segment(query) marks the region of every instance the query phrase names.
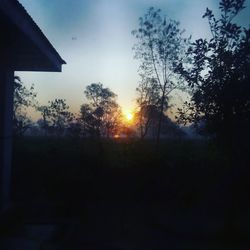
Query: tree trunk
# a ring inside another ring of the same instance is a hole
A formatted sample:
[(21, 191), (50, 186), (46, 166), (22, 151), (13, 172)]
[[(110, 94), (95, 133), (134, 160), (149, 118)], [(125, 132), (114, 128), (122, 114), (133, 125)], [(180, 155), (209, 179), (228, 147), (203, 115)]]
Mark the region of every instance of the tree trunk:
[(163, 116), (164, 105), (165, 95), (165, 87), (164, 89), (161, 100), (160, 113), (158, 125), (157, 135), (156, 142), (156, 146), (159, 147), (160, 138), (161, 128)]

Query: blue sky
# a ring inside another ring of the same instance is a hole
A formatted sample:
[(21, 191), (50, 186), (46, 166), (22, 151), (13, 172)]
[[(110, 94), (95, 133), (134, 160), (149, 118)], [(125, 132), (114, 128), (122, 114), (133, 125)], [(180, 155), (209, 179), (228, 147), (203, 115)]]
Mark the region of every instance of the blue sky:
[[(55, 98), (64, 98), (70, 106), (73, 112), (78, 112), (82, 103), (84, 102), (84, 89), (89, 83), (100, 82), (109, 88), (118, 95), (118, 102), (125, 109), (134, 109), (135, 91), (139, 78), (137, 73), (138, 63), (133, 57), (132, 47), (135, 42), (134, 38), (130, 32), (137, 27), (139, 17), (143, 15), (147, 10), (151, 6), (162, 9), (162, 13), (173, 19), (180, 21), (182, 26), (186, 31), (186, 36), (192, 35), (193, 38), (205, 37), (209, 36), (208, 23), (202, 17), (207, 6), (217, 12), (219, 0), (106, 0), (19, 0), (57, 50), (62, 57), (67, 63), (63, 68), (63, 73), (16, 72), (21, 76), (24, 83), (28, 86), (34, 83), (38, 96), (38, 100), (42, 105)], [(249, 9), (245, 9), (241, 15), (240, 22), (250, 24), (250, 19), (248, 13)], [(250, 6), (250, 0), (246, 0), (246, 4)]]

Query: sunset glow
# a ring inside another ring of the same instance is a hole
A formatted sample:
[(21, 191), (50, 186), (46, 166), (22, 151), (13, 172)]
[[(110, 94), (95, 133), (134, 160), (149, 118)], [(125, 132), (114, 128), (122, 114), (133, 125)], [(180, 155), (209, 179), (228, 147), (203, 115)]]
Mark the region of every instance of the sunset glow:
[(126, 118), (129, 122), (130, 121), (133, 119), (133, 114), (131, 113), (127, 113)]
[(133, 120), (134, 116), (133, 112), (129, 110), (126, 110), (122, 113), (124, 113), (124, 119), (127, 123), (131, 123)]

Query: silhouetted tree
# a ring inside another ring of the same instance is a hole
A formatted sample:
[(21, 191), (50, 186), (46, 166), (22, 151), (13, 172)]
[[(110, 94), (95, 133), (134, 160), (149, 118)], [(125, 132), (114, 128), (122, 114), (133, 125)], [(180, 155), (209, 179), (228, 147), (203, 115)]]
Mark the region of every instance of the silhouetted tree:
[(69, 124), (67, 130), (67, 136), (69, 136), (73, 137), (78, 138), (82, 136), (82, 125), (81, 118), (77, 117), (75, 117)]
[(66, 103), (66, 100), (62, 99), (55, 99), (54, 101), (50, 101), (49, 111), (51, 111), (49, 113), (52, 125), (57, 135), (62, 135), (69, 124), (72, 120), (73, 119), (73, 115), (72, 113), (68, 111), (69, 107)]
[(140, 71), (146, 77), (152, 79), (156, 82), (160, 91), (160, 101), (159, 99), (160, 113), (157, 134), (157, 144), (159, 143), (162, 121), (164, 110), (164, 105), (168, 100), (170, 93), (175, 89), (181, 86), (179, 77), (175, 72), (175, 68), (178, 63), (183, 60), (184, 52), (188, 39), (182, 38), (183, 30), (180, 30), (179, 23), (173, 20), (168, 20), (160, 15), (160, 10), (155, 10), (152, 6), (144, 16), (139, 18), (139, 28), (131, 33), (136, 36), (137, 42), (134, 47), (135, 53), (135, 58), (141, 60)]
[(34, 85), (32, 85), (29, 89), (26, 87), (18, 76), (14, 76), (14, 90), (13, 111), (13, 129), (14, 135), (19, 136), (23, 135), (31, 125), (32, 123), (31, 119), (28, 116), (26, 112), (28, 107), (36, 107), (37, 104), (36, 99), (36, 95), (37, 95), (34, 91)]
[(185, 108), (179, 110), (180, 115), (179, 120), (182, 122), (193, 122), (197, 124), (201, 123), (205, 124), (205, 129), (212, 134), (225, 145), (239, 147), (240, 140), (249, 140), (250, 114), (250, 42), (250, 29), (241, 27), (234, 22), (234, 19), (244, 7), (244, 0), (221, 0), (220, 5), (221, 15), (219, 19), (216, 18), (211, 10), (207, 9), (203, 17), (208, 19), (212, 36), (211, 40), (203, 39), (199, 39), (194, 42), (189, 49), (189, 56), (192, 61), (188, 64), (180, 64), (179, 71), (186, 79), (190, 87), (192, 95), (191, 101), (187, 103)]
[(82, 104), (80, 109), (82, 124), (83, 122), (83, 132), (85, 135), (98, 136), (96, 137), (100, 136), (100, 119), (97, 112), (94, 112), (93, 108), (88, 104)]
[(186, 134), (179, 126), (176, 122), (172, 121), (168, 116), (164, 115), (163, 117), (162, 126), (162, 135), (166, 137), (167, 138), (183, 138)]
[(42, 118), (37, 121), (38, 124), (40, 128), (44, 131), (44, 133), (45, 137), (48, 133), (50, 124), (49, 119), (50, 114), (50, 110), (48, 106), (41, 106), (37, 107), (37, 112), (38, 110), (41, 114)]
[(121, 114), (120, 108), (116, 100), (116, 95), (108, 88), (104, 88), (101, 83), (92, 83), (86, 87), (86, 89), (84, 92), (87, 99), (88, 103), (83, 104), (80, 111), (83, 124), (84, 131), (89, 135), (98, 137), (102, 136), (109, 137), (115, 133), (116, 128), (118, 125)]
[[(136, 88), (137, 96), (136, 103), (137, 101), (138, 110), (135, 115), (135, 120), (136, 124), (139, 128), (140, 134), (140, 138), (142, 139), (147, 135), (149, 127), (151, 126), (153, 122), (159, 120), (159, 119), (158, 115), (159, 111), (155, 117), (156, 112), (154, 112), (156, 108), (157, 109), (160, 110), (160, 104), (159, 102), (160, 98), (160, 94), (157, 82), (156, 83), (155, 79), (145, 77), (145, 76), (141, 75), (141, 81), (138, 87)], [(164, 105), (164, 110), (166, 109), (167, 105)]]
[[(149, 121), (146, 125), (146, 133), (143, 134), (144, 138), (155, 138), (157, 135), (158, 121), (160, 114), (159, 108), (156, 106), (153, 105), (149, 106), (144, 106), (142, 110), (137, 113), (136, 116), (141, 116), (140, 112), (143, 112), (142, 116), (145, 117), (146, 121)], [(163, 114), (162, 121), (161, 137), (162, 135), (166, 138), (183, 137), (185, 133), (181, 130), (179, 126), (174, 122), (165, 114)], [(148, 116), (150, 116), (150, 119), (148, 120)]]
[(39, 124), (43, 130), (44, 129), (48, 134), (48, 132), (54, 134), (58, 136), (62, 136), (67, 128), (68, 128), (70, 123), (73, 119), (73, 114), (69, 111), (69, 107), (66, 103), (66, 100), (62, 99), (56, 99), (52, 101), (49, 101), (49, 105), (45, 106), (38, 107), (38, 111), (40, 111), (43, 117)]
[(122, 120), (122, 114), (121, 109), (117, 103), (115, 101), (104, 114), (103, 120), (104, 122), (104, 135), (108, 138), (112, 137), (119, 132)]

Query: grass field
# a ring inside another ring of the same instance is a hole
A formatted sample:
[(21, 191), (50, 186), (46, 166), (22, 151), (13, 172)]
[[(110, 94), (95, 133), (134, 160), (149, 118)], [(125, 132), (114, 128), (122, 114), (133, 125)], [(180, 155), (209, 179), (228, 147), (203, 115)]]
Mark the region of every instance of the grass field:
[(58, 199), (75, 196), (85, 196), (108, 195), (118, 199), (124, 195), (129, 195), (137, 199), (158, 199), (162, 200), (173, 199), (179, 202), (184, 202), (188, 206), (210, 189), (213, 184), (218, 182), (228, 165), (227, 159), (213, 145), (206, 141), (184, 140), (169, 140), (163, 141), (157, 151), (153, 141), (138, 141), (134, 140), (108, 141), (78, 140), (67, 138), (27, 138), (17, 139), (14, 144), (13, 171), (13, 196), (17, 199), (21, 198), (36, 199)]
[[(165, 249), (170, 245), (174, 249), (247, 249), (250, 244), (248, 236), (250, 218), (248, 214), (249, 210), (249, 192), (248, 169), (235, 171), (230, 157), (212, 143), (208, 141), (196, 140), (164, 140), (156, 150), (154, 141), (121, 140), (117, 141), (103, 140), (99, 141), (67, 138), (37, 138), (27, 137), (15, 139), (14, 144), (12, 180), (12, 199), (20, 207), (11, 216), (13, 223), (7, 233), (5, 227), (2, 234), (4, 238), (16, 237), (23, 234), (23, 228), (31, 228), (31, 233), (25, 236), (25, 240), (35, 234), (34, 228), (57, 227), (56, 234), (46, 244), (57, 244), (62, 247), (48, 249), (82, 249), (82, 245), (89, 249), (98, 249), (108, 244), (110, 249)], [(48, 233), (48, 229), (40, 229), (44, 232)]]

